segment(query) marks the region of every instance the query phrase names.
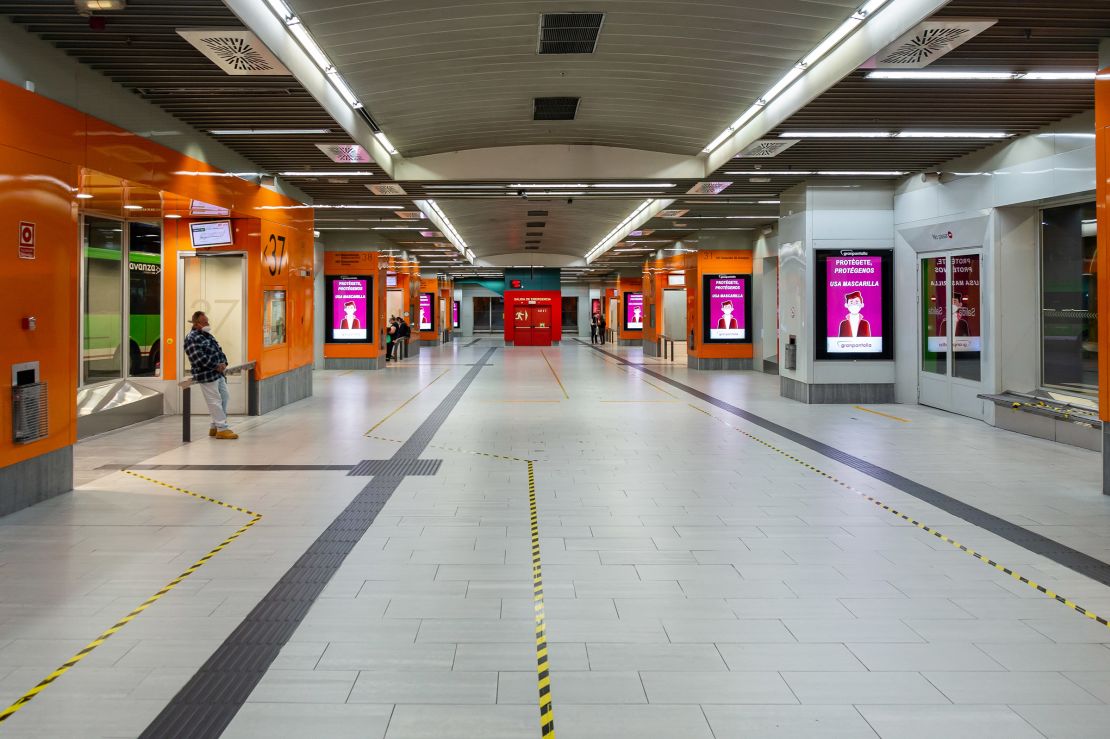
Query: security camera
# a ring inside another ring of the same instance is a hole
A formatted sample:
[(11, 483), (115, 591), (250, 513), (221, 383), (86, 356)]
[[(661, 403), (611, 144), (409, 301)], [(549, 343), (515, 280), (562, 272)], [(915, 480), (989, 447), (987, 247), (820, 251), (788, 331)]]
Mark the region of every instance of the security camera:
[(517, 195), (523, 199), (527, 200), (527, 192), (524, 190), (518, 190)]
[(570, 205), (574, 203), (573, 198), (567, 198), (567, 204)]

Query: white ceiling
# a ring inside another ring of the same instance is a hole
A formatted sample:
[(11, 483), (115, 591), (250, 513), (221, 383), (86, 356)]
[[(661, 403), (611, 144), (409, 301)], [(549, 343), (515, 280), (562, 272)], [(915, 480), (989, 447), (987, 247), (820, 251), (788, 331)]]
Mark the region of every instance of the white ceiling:
[[(523, 0), (289, 0), (291, 5), (396, 147), (406, 157), (482, 147), (548, 143), (604, 145), (694, 155), (850, 13), (859, 0), (655, 0), (596, 0), (585, 5)], [(539, 55), (536, 50), (541, 12), (606, 12), (595, 54)], [(532, 98), (539, 96), (581, 96), (576, 121), (532, 121)]]

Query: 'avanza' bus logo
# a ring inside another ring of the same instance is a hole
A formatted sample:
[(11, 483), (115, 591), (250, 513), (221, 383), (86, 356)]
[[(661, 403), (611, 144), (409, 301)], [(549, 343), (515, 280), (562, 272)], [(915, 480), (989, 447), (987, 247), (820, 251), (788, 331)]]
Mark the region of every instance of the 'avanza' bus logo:
[(954, 233), (950, 230), (946, 232), (938, 234), (932, 234), (932, 239), (937, 241), (944, 240), (949, 240), (954, 239)]

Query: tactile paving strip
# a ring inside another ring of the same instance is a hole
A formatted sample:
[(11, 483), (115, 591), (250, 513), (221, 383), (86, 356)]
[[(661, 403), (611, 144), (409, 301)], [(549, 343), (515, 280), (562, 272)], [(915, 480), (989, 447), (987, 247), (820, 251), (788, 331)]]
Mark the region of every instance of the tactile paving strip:
[(591, 346), (596, 351), (681, 390), (709, 404), (857, 471), (970, 523), (1105, 585), (1110, 585), (1110, 564), (1015, 524), (891, 471), (733, 405), (664, 375), (653, 371), (610, 352)]
[(442, 463), (441, 459), (391, 459), (387, 460), (364, 460), (350, 469), (348, 476), (431, 476), (437, 473)]
[[(140, 736), (146, 739), (173, 739), (219, 737), (230, 723), (349, 553), (365, 533), (404, 478), (401, 474), (375, 477), (336, 518), (229, 636)], [(490, 348), (390, 460), (416, 460), (440, 428), (495, 350)]]

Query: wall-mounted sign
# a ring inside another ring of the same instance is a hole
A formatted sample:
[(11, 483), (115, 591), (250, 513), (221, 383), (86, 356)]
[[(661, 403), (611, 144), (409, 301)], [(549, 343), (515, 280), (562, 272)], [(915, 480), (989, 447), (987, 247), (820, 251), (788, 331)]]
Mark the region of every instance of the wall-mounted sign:
[(815, 358), (819, 360), (842, 359), (893, 359), (893, 252), (889, 250), (827, 250), (816, 252), (815, 328), (817, 333)]
[(34, 260), (36, 255), (35, 224), (31, 222), (21, 222), (19, 223), (18, 250), (18, 257), (22, 259)]
[(370, 276), (329, 276), (328, 326), (325, 334), (329, 343), (364, 343), (372, 340), (372, 315), (370, 307), (374, 279)]
[(190, 223), (189, 227), (191, 244), (193, 248), (201, 248), (233, 245), (231, 223), (228, 219), (220, 221), (206, 221)]
[(667, 284), (671, 287), (685, 287), (685, 273), (669, 273), (667, 276)]
[(452, 328), (459, 328), (460, 306), (460, 301), (454, 300), (452, 303)]
[(435, 330), (434, 310), (434, 293), (425, 292), (420, 294), (419, 299), (419, 305), (418, 328), (421, 331), (431, 331)]
[(751, 276), (746, 274), (715, 274), (703, 276), (703, 342), (708, 343), (748, 343), (752, 341), (749, 320), (751, 313)]
[(522, 281), (518, 279), (511, 279), (510, 282), (510, 289), (522, 289)]
[[(975, 254), (927, 259), (925, 263), (931, 265), (933, 273), (926, 288), (929, 299), (928, 316), (926, 328), (927, 351), (937, 353), (947, 353), (950, 343), (956, 354), (980, 352), (982, 341), (980, 256)], [(948, 261), (951, 261), (951, 297), (946, 301)]]
[(387, 274), (386, 279), (386, 287), (389, 288), (397, 287), (398, 279), (396, 275), (391, 275)]
[(624, 295), (624, 321), (626, 330), (642, 330), (644, 321), (643, 308), (643, 296), (642, 292), (626, 292)]

